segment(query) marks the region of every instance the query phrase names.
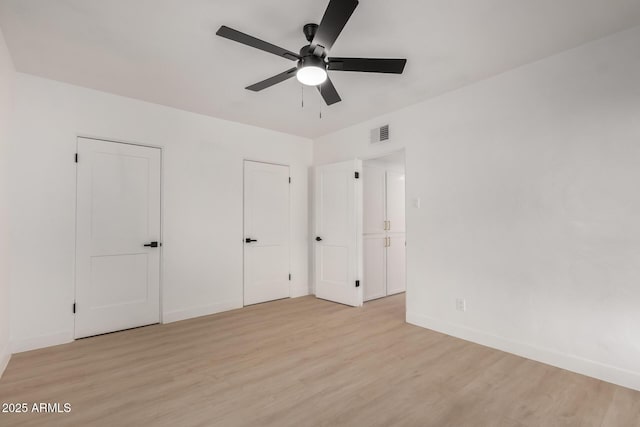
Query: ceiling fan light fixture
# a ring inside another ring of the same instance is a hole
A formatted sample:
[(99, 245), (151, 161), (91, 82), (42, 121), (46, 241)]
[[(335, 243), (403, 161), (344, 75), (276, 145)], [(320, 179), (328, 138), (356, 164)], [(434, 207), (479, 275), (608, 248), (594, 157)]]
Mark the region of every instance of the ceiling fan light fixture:
[(327, 80), (327, 73), (325, 69), (321, 67), (315, 66), (310, 65), (299, 68), (296, 74), (297, 80), (301, 83), (308, 86), (317, 86), (323, 83)]

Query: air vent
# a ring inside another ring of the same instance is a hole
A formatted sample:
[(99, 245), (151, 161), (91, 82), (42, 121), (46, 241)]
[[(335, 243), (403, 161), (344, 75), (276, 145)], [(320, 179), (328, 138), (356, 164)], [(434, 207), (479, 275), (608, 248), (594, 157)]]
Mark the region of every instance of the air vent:
[(384, 126), (377, 128), (373, 129), (371, 132), (371, 143), (379, 143), (388, 141), (390, 138), (390, 134), (389, 125), (384, 125)]

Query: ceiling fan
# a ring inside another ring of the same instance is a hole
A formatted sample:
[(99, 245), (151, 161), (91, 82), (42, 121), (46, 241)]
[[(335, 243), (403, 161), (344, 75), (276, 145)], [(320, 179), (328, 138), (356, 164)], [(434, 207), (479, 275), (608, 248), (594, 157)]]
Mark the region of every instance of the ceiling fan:
[(246, 89), (257, 92), (287, 80), (295, 75), (302, 84), (317, 87), (328, 106), (342, 101), (326, 71), (346, 71), (402, 74), (407, 59), (355, 58), (330, 57), (329, 53), (333, 45), (357, 6), (359, 0), (331, 0), (319, 25), (315, 24), (305, 24), (302, 30), (309, 44), (302, 47), (298, 54), (222, 25), (216, 34), (220, 36), (282, 57), (292, 61), (298, 61), (296, 66), (284, 72), (260, 82), (247, 87)]

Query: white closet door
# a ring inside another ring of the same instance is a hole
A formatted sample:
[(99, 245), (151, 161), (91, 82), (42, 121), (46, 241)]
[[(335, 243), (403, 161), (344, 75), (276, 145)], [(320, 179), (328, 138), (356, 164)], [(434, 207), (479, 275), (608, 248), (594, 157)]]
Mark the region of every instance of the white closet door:
[(250, 161), (244, 161), (244, 235), (245, 239), (244, 250), (244, 306), (289, 297), (290, 293), (289, 275), (290, 271), (289, 232), (290, 225), (289, 216), (289, 167)]
[(404, 234), (399, 235), (389, 235), (389, 245), (387, 248), (387, 272), (386, 276), (387, 280), (387, 294), (390, 295), (406, 291), (406, 239)]
[(387, 219), (389, 222), (389, 232), (394, 233), (405, 233), (405, 184), (404, 173), (389, 171), (387, 173), (387, 192), (386, 190), (387, 196)]
[(80, 338), (159, 322), (160, 238), (160, 165), (161, 153), (159, 149), (83, 138), (78, 138), (76, 254), (76, 298), (75, 337)]
[(364, 193), (363, 232), (366, 234), (385, 233), (386, 209), (386, 198), (385, 194), (386, 188), (385, 179), (385, 169), (373, 166), (365, 166), (363, 173), (363, 189)]
[(355, 177), (355, 173), (362, 174), (361, 161), (354, 160), (316, 167), (315, 185), (316, 231), (315, 240), (315, 273), (316, 297), (352, 306), (361, 306), (363, 301), (362, 289), (359, 285), (362, 273), (362, 180)]
[(385, 236), (377, 236), (365, 235), (363, 240), (364, 264), (363, 289), (364, 295), (364, 300), (366, 301), (383, 297), (387, 295), (385, 279), (386, 275), (386, 249), (385, 245), (387, 240)]

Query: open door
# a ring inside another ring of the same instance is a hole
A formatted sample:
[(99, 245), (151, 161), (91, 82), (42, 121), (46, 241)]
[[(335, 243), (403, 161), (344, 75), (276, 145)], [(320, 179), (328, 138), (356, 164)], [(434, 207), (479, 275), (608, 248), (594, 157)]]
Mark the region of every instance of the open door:
[(315, 180), (315, 273), (316, 297), (351, 306), (361, 306), (363, 302), (363, 295), (360, 283), (362, 276), (362, 185), (360, 177), (363, 165), (359, 159), (316, 167)]

